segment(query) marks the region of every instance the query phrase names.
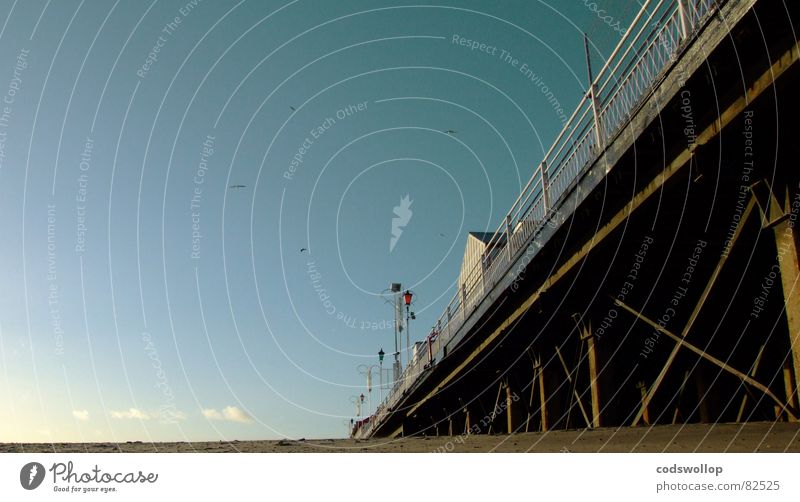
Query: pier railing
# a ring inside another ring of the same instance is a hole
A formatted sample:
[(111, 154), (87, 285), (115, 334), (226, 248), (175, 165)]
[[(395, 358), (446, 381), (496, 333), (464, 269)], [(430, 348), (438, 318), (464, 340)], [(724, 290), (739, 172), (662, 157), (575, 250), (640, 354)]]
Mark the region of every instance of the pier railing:
[(434, 336), (429, 337), (431, 360), (427, 356), (413, 359), (369, 421), (352, 434), (360, 437), (369, 436), (421, 375), (446, 356), (449, 345), (474, 310), (517, 261), (518, 255), (561, 207), (562, 200), (643, 103), (687, 45), (723, 1), (717, 0), (646, 0), (624, 35), (592, 82), (573, 113), (486, 246), (483, 257), (467, 275), (433, 329)]

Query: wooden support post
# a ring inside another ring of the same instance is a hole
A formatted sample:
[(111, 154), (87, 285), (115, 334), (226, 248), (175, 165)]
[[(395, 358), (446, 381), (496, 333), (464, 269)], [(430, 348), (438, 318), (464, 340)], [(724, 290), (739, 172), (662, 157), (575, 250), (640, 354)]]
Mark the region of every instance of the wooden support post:
[(587, 353), (589, 369), (589, 376), (591, 397), (592, 419), (592, 427), (597, 428), (601, 427), (599, 384), (598, 385), (597, 356), (595, 342), (590, 323), (588, 327), (581, 322), (581, 339), (586, 341), (587, 345)]
[(792, 376), (792, 361), (787, 357), (784, 361), (783, 371), (784, 383), (784, 388), (786, 401), (789, 406), (797, 407), (797, 394), (795, 390), (794, 383)]
[(465, 425), (464, 429), (463, 434), (469, 434), (471, 430), (471, 425), (469, 408), (468, 407), (464, 409), (465, 417)]
[(507, 418), (507, 434), (511, 434), (515, 432), (514, 414), (513, 399), (513, 395), (510, 384), (507, 378), (505, 387), (506, 393), (506, 410), (505, 410)]
[(679, 389), (678, 395), (672, 421), (672, 425), (675, 425), (679, 416), (681, 415), (680, 408), (680, 403), (687, 383), (689, 379), (690, 373), (688, 370), (685, 370), (681, 385)]
[(645, 399), (647, 395), (646, 385), (642, 380), (636, 383), (636, 388), (640, 390), (642, 406), (644, 406), (644, 410), (642, 416), (642, 420), (645, 425), (650, 425), (649, 414), (648, 408), (645, 403)]
[(788, 187), (784, 190), (783, 203), (778, 199), (779, 194), (771, 193), (770, 202), (770, 220), (779, 222), (772, 227), (774, 232), (777, 251), (777, 265), (780, 271), (789, 339), (794, 380), (791, 393), (787, 393), (787, 404), (791, 405), (800, 390), (800, 265), (798, 261), (798, 232), (796, 226), (798, 219), (797, 212), (800, 208), (792, 203), (797, 204), (800, 199), (800, 194), (796, 194), (795, 201), (790, 200)]
[(708, 386), (702, 367), (696, 366), (694, 370), (694, 377), (695, 389), (698, 401), (698, 407), (700, 415), (700, 423), (710, 423), (712, 422), (710, 409), (708, 401), (709, 398), (708, 393)]
[(531, 359), (532, 365), (532, 376), (530, 384), (530, 394), (527, 409), (527, 415), (525, 428), (525, 432), (529, 432), (530, 423), (532, 416), (537, 378), (537, 359), (533, 356), (532, 352), (529, 347), (528, 354)]
[(497, 412), (499, 408), (500, 399), (502, 391), (504, 386), (502, 380), (499, 384), (497, 393), (493, 408), (489, 413), (490, 423), (488, 433), (491, 434), (495, 423), (495, 420), (497, 416)]
[(538, 370), (538, 380), (540, 403), (541, 431), (545, 433), (548, 429), (548, 422), (546, 402), (546, 396), (544, 374), (544, 369), (540, 359), (539, 361)]

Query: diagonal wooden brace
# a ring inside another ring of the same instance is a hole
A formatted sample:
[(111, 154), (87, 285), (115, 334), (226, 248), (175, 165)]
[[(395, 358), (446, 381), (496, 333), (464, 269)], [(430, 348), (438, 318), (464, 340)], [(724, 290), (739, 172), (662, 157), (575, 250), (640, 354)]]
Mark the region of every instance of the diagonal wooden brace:
[(637, 312), (620, 300), (615, 299), (615, 304), (633, 315), (658, 331), (666, 335), (677, 342), (676, 349), (684, 347), (740, 379), (745, 383), (757, 389), (772, 399), (790, 416), (796, 419), (797, 415), (795, 411), (790, 409), (787, 403), (782, 401), (764, 385), (745, 374), (722, 361), (710, 355), (701, 349), (688, 342), (683, 338), (676, 335), (652, 320)]
[[(592, 428), (592, 424), (584, 407), (577, 389), (573, 387), (573, 393), (588, 428)], [(569, 369), (558, 347), (556, 345), (555, 349), (557, 356), (561, 363), (566, 375), (566, 377), (571, 387), (573, 382), (572, 377), (572, 373)]]
[[(734, 233), (730, 241), (730, 247), (726, 253), (722, 253), (719, 261), (687, 322), (681, 334), (681, 339), (685, 338), (692, 327), (710, 292), (713, 287), (720, 272), (726, 262), (730, 252), (736, 242), (752, 211), (755, 204), (754, 199), (751, 195)], [(664, 366), (651, 387), (639, 411), (633, 421), (632, 426), (637, 426), (644, 412), (658, 389), (675, 358), (680, 347), (678, 343), (670, 354)]]

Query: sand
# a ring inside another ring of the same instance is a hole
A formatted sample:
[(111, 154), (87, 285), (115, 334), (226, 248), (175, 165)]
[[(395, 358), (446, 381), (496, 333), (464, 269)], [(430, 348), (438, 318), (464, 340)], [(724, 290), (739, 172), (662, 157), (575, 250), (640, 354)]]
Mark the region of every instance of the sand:
[(129, 452), (133, 453), (174, 452), (206, 452), (210, 453), (237, 452), (286, 453), (358, 452), (583, 452), (800, 452), (800, 423), (772, 423), (667, 425), (650, 427), (602, 428), (595, 430), (575, 430), (497, 435), (414, 437), (391, 440), (315, 439), (246, 441), (182, 442), (68, 443), (0, 443), (0, 452)]

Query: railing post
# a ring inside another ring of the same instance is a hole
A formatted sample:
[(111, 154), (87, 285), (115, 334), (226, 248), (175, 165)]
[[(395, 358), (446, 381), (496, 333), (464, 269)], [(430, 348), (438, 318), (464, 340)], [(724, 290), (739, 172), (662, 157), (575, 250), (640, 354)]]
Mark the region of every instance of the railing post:
[(543, 206), (544, 212), (543, 219), (546, 219), (551, 207), (551, 203), (549, 189), (549, 176), (547, 170), (547, 163), (543, 160), (541, 164), (541, 178), (542, 182), (543, 202)]
[(687, 4), (687, 0), (678, 0), (678, 9), (680, 21), (681, 33), (681, 37), (684, 41), (688, 36), (690, 31), (689, 8)]
[(590, 89), (590, 96), (594, 119), (596, 140), (598, 149), (598, 152), (604, 149), (605, 134), (604, 133), (600, 115), (600, 107), (598, 98), (596, 94), (597, 88), (596, 84), (592, 82)]
[(599, 151), (604, 149), (604, 135), (602, 125), (600, 118), (600, 108), (597, 93), (597, 87), (592, 72), (590, 55), (588, 45), (588, 36), (584, 33), (584, 40), (589, 86), (588, 94), (593, 114), (597, 147)]
[(511, 240), (512, 233), (511, 224), (511, 216), (506, 214), (506, 221), (505, 219), (506, 227), (506, 235), (507, 241), (506, 246), (508, 254), (508, 259), (510, 263), (512, 257)]
[(485, 274), (487, 270), (486, 264), (485, 261), (485, 254), (482, 254), (481, 259), (480, 270), (481, 280), (482, 292), (481, 294), (485, 293)]

